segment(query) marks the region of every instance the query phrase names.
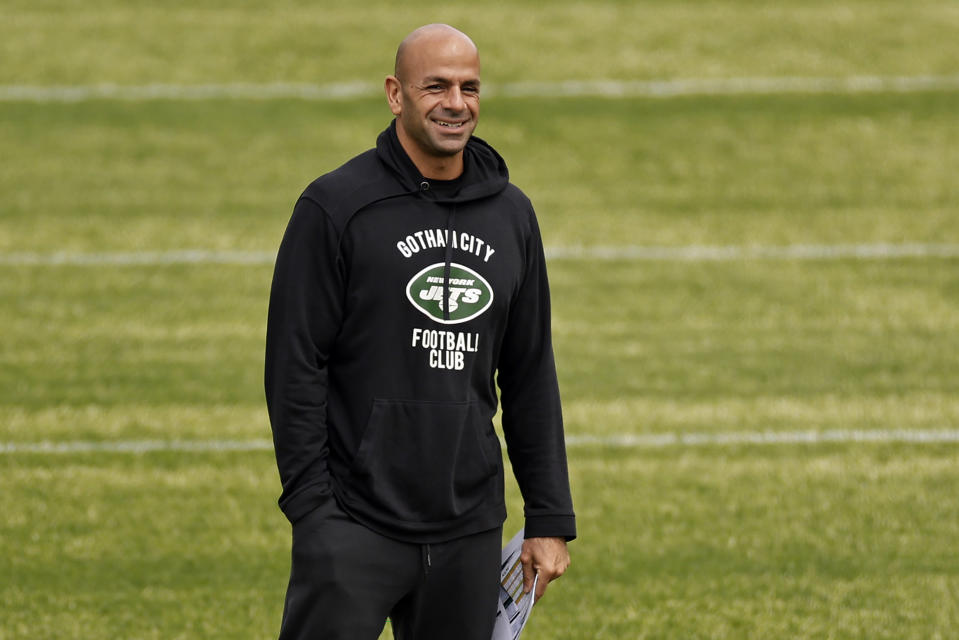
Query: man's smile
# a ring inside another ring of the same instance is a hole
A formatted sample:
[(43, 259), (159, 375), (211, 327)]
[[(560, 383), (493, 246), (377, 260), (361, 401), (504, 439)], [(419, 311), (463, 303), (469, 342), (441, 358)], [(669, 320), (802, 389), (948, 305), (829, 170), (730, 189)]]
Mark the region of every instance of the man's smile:
[(459, 129), (465, 126), (469, 121), (469, 119), (461, 120), (454, 120), (431, 118), (431, 121), (437, 124), (442, 127), (450, 129)]

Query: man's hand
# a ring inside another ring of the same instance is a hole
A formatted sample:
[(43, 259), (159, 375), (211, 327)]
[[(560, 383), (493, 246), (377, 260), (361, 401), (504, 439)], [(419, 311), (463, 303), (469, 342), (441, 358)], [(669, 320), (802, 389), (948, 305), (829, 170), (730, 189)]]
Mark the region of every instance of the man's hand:
[(520, 560), (523, 566), (524, 586), (524, 593), (528, 593), (532, 587), (536, 574), (539, 574), (535, 596), (536, 601), (542, 598), (550, 582), (563, 575), (570, 563), (570, 557), (565, 539), (550, 537), (524, 539)]

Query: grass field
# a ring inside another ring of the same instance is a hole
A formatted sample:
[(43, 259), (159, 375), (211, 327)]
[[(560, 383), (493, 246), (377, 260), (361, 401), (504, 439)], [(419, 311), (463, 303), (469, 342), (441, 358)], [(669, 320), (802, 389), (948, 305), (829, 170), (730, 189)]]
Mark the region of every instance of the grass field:
[[(749, 257), (722, 259), (556, 257), (550, 261), (556, 343), (580, 536), (572, 546), (573, 566), (535, 611), (523, 640), (603, 638), (951, 638), (959, 627), (959, 444), (947, 442), (959, 425), (959, 89), (911, 91), (697, 95), (668, 98), (488, 98), (478, 132), (506, 156), (513, 178), (534, 200), (548, 247), (821, 247), (821, 258)], [(382, 99), (341, 100), (203, 99), (40, 101), (0, 99), (0, 639), (274, 638), (289, 567), (289, 528), (275, 503), (279, 491), (261, 385), (266, 308), (272, 268), (265, 259), (247, 262), (57, 264), (56, 255), (113, 256), (189, 250), (275, 252), (296, 197), (310, 180), (371, 145), (390, 115)], [(959, 5), (952, 1), (704, 2), (497, 3), (457, 8), (431, 3), (169, 2), (11, 1), (0, 8), (0, 97), (8, 86), (379, 82), (390, 70), (396, 42), (418, 24), (442, 19), (468, 30), (479, 44), (488, 83), (623, 80), (959, 75)], [(830, 249), (850, 245), (952, 247), (942, 255), (829, 257)], [(827, 442), (755, 444), (722, 436), (850, 433)], [(520, 526), (521, 500), (511, 483), (509, 532)], [(674, 435), (671, 445), (623, 437)], [(209, 450), (223, 442), (244, 444), (237, 450)]]

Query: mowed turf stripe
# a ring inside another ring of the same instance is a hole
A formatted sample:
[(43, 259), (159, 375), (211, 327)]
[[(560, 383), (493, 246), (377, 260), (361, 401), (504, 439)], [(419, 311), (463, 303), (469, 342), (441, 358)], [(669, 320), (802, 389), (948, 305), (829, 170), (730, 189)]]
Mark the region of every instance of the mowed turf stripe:
[[(666, 80), (608, 80), (545, 82), (518, 82), (484, 86), (484, 95), (527, 98), (568, 97), (593, 97), (616, 98), (768, 94), (823, 93), (851, 94), (868, 93), (906, 93), (935, 90), (959, 90), (959, 75), (919, 75), (899, 76), (857, 75), (842, 77), (771, 77), (697, 78)], [(232, 99), (249, 100), (298, 99), (318, 101), (340, 100), (375, 97), (382, 94), (382, 84), (360, 81), (325, 84), (297, 83), (235, 83), (187, 84), (155, 83), (144, 85), (99, 84), (95, 85), (0, 85), (0, 102), (77, 102), (102, 99), (131, 101)]]
[[(600, 446), (616, 448), (654, 448), (674, 446), (686, 447), (746, 445), (776, 445), (882, 443), (930, 444), (959, 443), (959, 429), (923, 430), (894, 429), (890, 430), (766, 431), (751, 431), (716, 433), (691, 433), (625, 434), (602, 436), (569, 434), (566, 439), (568, 447)], [(267, 439), (248, 440), (153, 440), (33, 442), (18, 443), (14, 442), (0, 443), (0, 454), (33, 453), (46, 454), (107, 453), (194, 452), (271, 451), (274, 443)]]
[[(905, 258), (959, 258), (959, 243), (909, 243), (897, 244), (879, 243), (872, 244), (716, 246), (699, 245), (670, 247), (633, 245), (615, 246), (564, 246), (546, 248), (547, 258), (554, 260), (633, 260), (666, 261), (797, 260), (855, 259), (874, 260)], [(149, 265), (200, 264), (254, 265), (273, 264), (276, 253), (260, 251), (199, 250), (171, 250), (167, 251), (93, 252), (12, 252), (0, 253), (0, 265), (17, 266), (100, 266), (107, 265), (126, 266)]]

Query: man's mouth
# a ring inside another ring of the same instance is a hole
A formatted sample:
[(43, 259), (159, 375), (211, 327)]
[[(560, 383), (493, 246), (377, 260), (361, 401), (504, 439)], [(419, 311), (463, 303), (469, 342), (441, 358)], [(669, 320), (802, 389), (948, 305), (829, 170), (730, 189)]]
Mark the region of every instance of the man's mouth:
[(443, 127), (448, 128), (460, 128), (468, 122), (466, 120), (462, 121), (448, 121), (433, 119), (433, 122)]

